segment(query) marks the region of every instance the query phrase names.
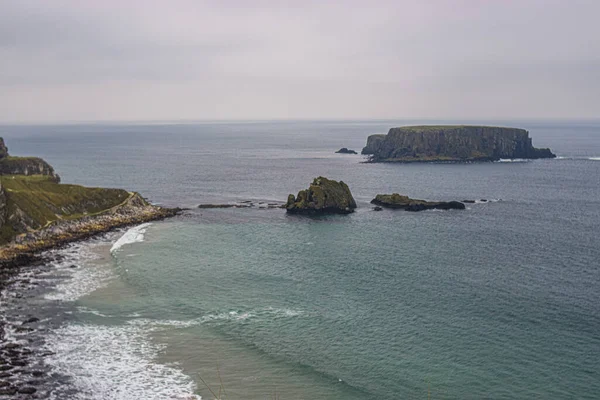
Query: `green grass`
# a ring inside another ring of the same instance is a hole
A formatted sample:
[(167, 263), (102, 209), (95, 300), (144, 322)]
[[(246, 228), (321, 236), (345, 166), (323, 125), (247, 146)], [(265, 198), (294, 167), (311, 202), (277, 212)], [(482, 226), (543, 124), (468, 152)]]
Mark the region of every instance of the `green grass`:
[(124, 190), (118, 189), (87, 188), (79, 185), (57, 184), (46, 176), (40, 175), (25, 176), (21, 175), (5, 175), (0, 177), (0, 181), (6, 196), (6, 208), (8, 219), (0, 229), (0, 243), (5, 243), (11, 240), (17, 234), (22, 233), (27, 229), (38, 229), (46, 226), (58, 220), (67, 220), (80, 218), (86, 215), (98, 214), (122, 203), (130, 197), (130, 193)]
[(452, 129), (475, 128), (482, 128), (505, 129), (519, 129), (517, 128), (501, 127), (495, 126), (473, 125), (423, 125), (419, 126), (405, 126), (391, 129), (399, 129), (407, 131), (424, 132), (429, 132), (433, 131), (436, 132), (443, 129)]

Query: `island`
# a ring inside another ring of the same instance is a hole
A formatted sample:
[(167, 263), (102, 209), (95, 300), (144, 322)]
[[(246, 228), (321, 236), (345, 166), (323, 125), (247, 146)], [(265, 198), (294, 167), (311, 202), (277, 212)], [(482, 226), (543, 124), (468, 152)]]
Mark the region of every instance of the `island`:
[(464, 204), (458, 201), (440, 202), (433, 202), (422, 200), (412, 199), (407, 196), (401, 195), (397, 193), (390, 194), (378, 194), (370, 203), (381, 207), (396, 209), (400, 209), (413, 212), (434, 209), (448, 210), (453, 209), (463, 210), (466, 208)]
[(457, 125), (458, 126), (410, 126), (389, 129), (388, 134), (378, 134), (369, 136), (366, 145), (362, 150), (362, 155), (370, 155), (370, 162), (451, 162), (496, 161), (502, 159), (528, 159), (553, 158), (557, 157), (547, 148), (542, 149), (533, 147), (529, 132), (523, 129), (498, 127)]
[(314, 179), (308, 189), (300, 191), (297, 196), (290, 194), (285, 207), (288, 213), (293, 214), (307, 214), (311, 215), (320, 214), (348, 214), (354, 212), (357, 206), (348, 186), (342, 181), (331, 180), (321, 176)]
[(344, 147), (334, 153), (343, 154), (355, 154), (353, 155), (359, 154), (354, 150), (352, 150)]
[(0, 267), (26, 263), (34, 258), (35, 253), (52, 248), (116, 228), (174, 216), (182, 210), (159, 207), (149, 204), (139, 193), (118, 189), (90, 188), (77, 185), (61, 184), (60, 178), (49, 164), (42, 159), (25, 157), (13, 157), (9, 155), (4, 140), (0, 137)]

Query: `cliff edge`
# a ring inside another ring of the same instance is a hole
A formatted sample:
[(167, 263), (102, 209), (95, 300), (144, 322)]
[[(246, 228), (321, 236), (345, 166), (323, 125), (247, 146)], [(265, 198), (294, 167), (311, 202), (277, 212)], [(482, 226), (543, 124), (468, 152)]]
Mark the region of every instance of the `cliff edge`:
[(424, 162), (447, 161), (461, 162), (474, 161), (495, 161), (501, 159), (512, 159), (521, 158), (525, 159), (552, 158), (556, 157), (548, 148), (540, 149), (533, 147), (529, 132), (523, 129), (481, 126), (409, 126), (390, 129), (387, 135), (380, 134), (368, 136), (367, 145), (362, 149), (362, 154), (371, 155), (370, 162)]
[(61, 184), (60, 179), (49, 164), (38, 158), (21, 158), (9, 156), (4, 142), (0, 137), (0, 266), (14, 264), (27, 259), (38, 251), (48, 249), (72, 241), (77, 240), (118, 227), (169, 217), (176, 214), (181, 210), (152, 206), (137, 193), (119, 189), (89, 188), (77, 185)]
[(0, 175), (24, 175), (28, 176), (37, 175), (42, 175), (46, 176), (51, 180), (57, 183), (61, 182), (58, 174), (56, 174), (52, 166), (42, 159), (35, 157), (14, 157), (9, 155), (7, 146), (5, 144), (4, 139), (0, 137)]

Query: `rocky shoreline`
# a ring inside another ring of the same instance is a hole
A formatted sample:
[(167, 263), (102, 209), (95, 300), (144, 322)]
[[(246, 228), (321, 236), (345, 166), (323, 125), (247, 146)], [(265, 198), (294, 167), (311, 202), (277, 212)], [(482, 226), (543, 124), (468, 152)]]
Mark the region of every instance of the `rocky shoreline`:
[(132, 193), (129, 199), (115, 208), (99, 214), (68, 221), (59, 221), (39, 230), (20, 235), (12, 242), (0, 249), (0, 280), (2, 280), (3, 270), (31, 263), (37, 259), (37, 254), (43, 251), (57, 248), (72, 242), (81, 240), (122, 227), (168, 218), (179, 214), (182, 210), (178, 208), (165, 208), (151, 205), (137, 193)]
[[(97, 215), (84, 217), (73, 221), (61, 221), (39, 230), (18, 236), (14, 241), (0, 249), (0, 292), (2, 303), (20, 301), (27, 291), (36, 290), (37, 286), (28, 275), (39, 273), (45, 266), (55, 261), (56, 253), (47, 251), (62, 248), (71, 243), (91, 238), (117, 229), (152, 221), (160, 220), (178, 215), (182, 210), (178, 208), (165, 208), (151, 205), (137, 193), (132, 193), (128, 200), (115, 208)], [(39, 311), (19, 308), (17, 314), (9, 316), (5, 311), (0, 317), (0, 399), (5, 398), (17, 399), (44, 398), (44, 389), (49, 383), (48, 369), (43, 360), (48, 355), (43, 350), (43, 316), (31, 313)]]

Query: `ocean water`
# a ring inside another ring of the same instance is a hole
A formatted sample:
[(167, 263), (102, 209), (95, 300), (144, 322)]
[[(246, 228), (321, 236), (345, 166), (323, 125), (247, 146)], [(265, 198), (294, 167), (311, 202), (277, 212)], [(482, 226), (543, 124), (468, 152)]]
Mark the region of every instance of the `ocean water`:
[[(212, 399), (222, 383), (227, 399), (549, 399), (598, 399), (600, 386), (600, 122), (488, 121), (484, 123), (527, 128), (536, 147), (550, 147), (560, 157), (552, 160), (505, 160), (495, 163), (459, 164), (364, 164), (361, 156), (333, 154), (341, 146), (360, 150), (371, 133), (384, 133), (393, 126), (447, 121), (332, 121), (38, 126), (1, 126), (0, 131), (13, 155), (39, 155), (51, 163), (66, 183), (127, 188), (139, 191), (155, 203), (191, 208), (182, 216), (113, 233), (55, 252), (59, 257), (36, 276), (44, 288), (25, 298), (3, 302), (10, 307), (26, 306), (49, 326), (39, 345), (53, 353), (43, 360), (58, 378), (47, 390), (47, 398), (102, 399)], [(197, 209), (199, 203), (252, 201), (257, 204), (283, 201), (321, 175), (348, 183), (360, 207), (353, 215), (312, 218), (289, 216), (277, 208)], [(377, 194), (392, 192), (433, 200), (487, 199), (468, 206), (466, 211), (373, 212), (368, 202)]]

